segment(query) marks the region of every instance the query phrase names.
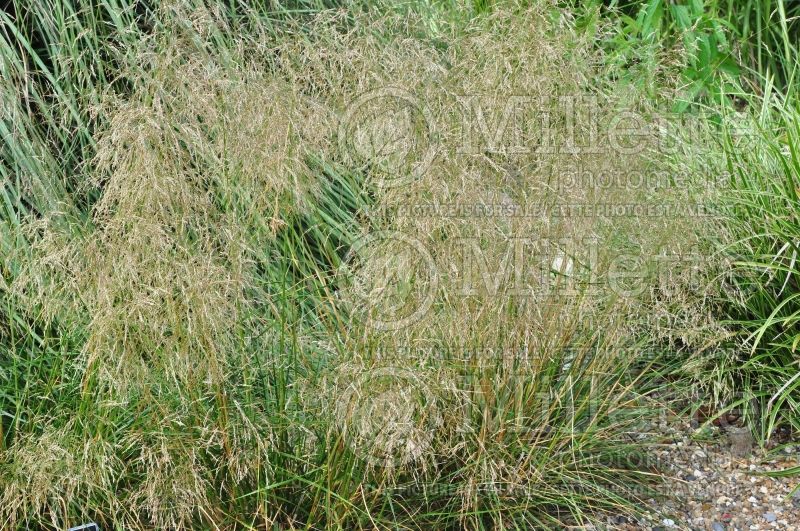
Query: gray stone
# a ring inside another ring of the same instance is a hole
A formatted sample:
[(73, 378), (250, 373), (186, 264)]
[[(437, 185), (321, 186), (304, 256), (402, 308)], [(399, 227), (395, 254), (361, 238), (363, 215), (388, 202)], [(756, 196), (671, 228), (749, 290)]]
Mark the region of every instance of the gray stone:
[(755, 443), (749, 428), (745, 427), (729, 427), (727, 430), (727, 434), (731, 452), (735, 457), (744, 457), (749, 456)]
[(713, 522), (712, 527), (712, 531), (725, 531), (725, 529), (726, 529), (724, 525), (718, 522)]
[(766, 512), (763, 516), (765, 520), (769, 523), (775, 522), (777, 520), (777, 516), (775, 513), (771, 512)]

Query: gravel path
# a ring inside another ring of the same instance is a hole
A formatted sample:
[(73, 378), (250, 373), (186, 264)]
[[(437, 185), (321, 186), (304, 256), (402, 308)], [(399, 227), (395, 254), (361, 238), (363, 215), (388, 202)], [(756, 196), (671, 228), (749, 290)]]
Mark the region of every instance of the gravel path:
[[(800, 492), (792, 496), (791, 491), (800, 481), (800, 477), (775, 478), (763, 476), (762, 472), (781, 470), (800, 465), (800, 444), (780, 448), (770, 454), (756, 447), (751, 452), (749, 444), (743, 444), (735, 428), (713, 428), (705, 442), (691, 440), (693, 431), (689, 425), (676, 428), (662, 427), (668, 435), (662, 448), (656, 455), (661, 469), (673, 479), (667, 484), (672, 501), (650, 501), (654, 512), (647, 522), (628, 523), (624, 518), (611, 519), (608, 529), (666, 531), (670, 529), (695, 530), (765, 530), (769, 529), (800, 530)], [(769, 446), (774, 449), (777, 442)]]

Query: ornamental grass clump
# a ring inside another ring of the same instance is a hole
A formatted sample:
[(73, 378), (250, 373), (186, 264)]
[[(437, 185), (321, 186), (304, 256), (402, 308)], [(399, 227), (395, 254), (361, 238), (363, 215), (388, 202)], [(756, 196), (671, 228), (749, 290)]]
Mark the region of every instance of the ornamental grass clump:
[[(648, 439), (648, 401), (639, 388), (649, 366), (647, 320), (670, 288), (680, 294), (684, 280), (662, 281), (678, 262), (656, 258), (686, 254), (699, 239), (706, 222), (671, 210), (686, 198), (670, 186), (597, 186), (589, 176), (651, 171), (660, 165), (664, 117), (633, 87), (622, 91), (603, 70), (603, 57), (566, 14), (547, 1), (525, 9), (510, 4), (465, 21), (438, 13), (358, 9), (291, 15), (205, 7), (189, 0), (120, 12), (105, 2), (99, 11), (59, 3), (66, 16), (52, 21), (43, 9), (30, 30), (4, 17), (2, 93), (10, 108), (2, 126), (16, 125), (19, 134), (1, 146), (4, 171), (0, 404), (3, 415), (0, 454), (0, 521), (9, 528), (63, 528), (91, 519), (108, 528), (446, 528), (490, 526), (546, 527), (586, 523), (634, 509), (632, 502), (653, 496), (657, 474), (640, 464)], [(44, 62), (23, 45), (53, 23), (71, 36), (75, 57), (54, 46)], [(66, 64), (78, 65), (78, 79), (63, 74)], [(102, 71), (92, 71), (87, 56), (101, 62)], [(19, 89), (29, 74), (32, 91)], [(64, 126), (78, 136), (56, 134)]]

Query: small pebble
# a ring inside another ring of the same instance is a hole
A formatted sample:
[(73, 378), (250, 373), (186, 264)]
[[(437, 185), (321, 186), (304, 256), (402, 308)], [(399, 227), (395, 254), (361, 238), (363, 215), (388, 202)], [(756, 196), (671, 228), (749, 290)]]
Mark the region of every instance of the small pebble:
[(795, 507), (800, 508), (800, 491), (796, 492), (792, 495), (792, 503)]
[(775, 522), (777, 519), (777, 515), (773, 512), (768, 512), (763, 515), (763, 516), (765, 520), (769, 523)]
[(712, 531), (725, 531), (725, 526), (721, 523), (717, 522), (713, 522), (712, 527), (711, 526)]

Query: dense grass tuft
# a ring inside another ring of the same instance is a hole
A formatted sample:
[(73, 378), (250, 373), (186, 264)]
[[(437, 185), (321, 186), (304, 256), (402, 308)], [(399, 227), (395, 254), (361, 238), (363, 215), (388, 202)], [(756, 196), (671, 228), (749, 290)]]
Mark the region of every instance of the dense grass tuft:
[[(641, 14), (635, 35), (646, 45), (639, 52), (677, 60), (636, 69), (618, 11), (571, 11), (555, 2), (420, 2), (374, 6), (355, 2), (273, 2), (258, 8), (241, 3), (101, 1), (85, 6), (67, 0), (0, 15), (0, 135), (0, 471), (0, 521), (4, 528), (63, 528), (93, 519), (104, 528), (144, 529), (243, 528), (548, 528), (602, 521), (605, 516), (637, 513), (659, 490), (660, 472), (646, 465), (656, 403), (651, 393), (666, 364), (725, 403), (743, 386), (761, 406), (764, 438), (780, 421), (796, 425), (795, 324), (796, 126), (776, 142), (763, 128), (749, 151), (722, 135), (730, 106), (689, 121), (667, 112), (698, 59), (660, 50), (659, 21)], [(693, 105), (738, 90), (732, 66), (724, 83), (688, 90)], [(686, 49), (717, 39), (717, 20), (703, 12)], [(637, 117), (639, 148), (616, 144), (620, 115)], [(626, 179), (599, 187), (593, 177), (647, 175), (645, 182)], [(699, 203), (720, 205), (713, 216), (681, 213)], [(731, 180), (706, 179), (723, 166)]]

